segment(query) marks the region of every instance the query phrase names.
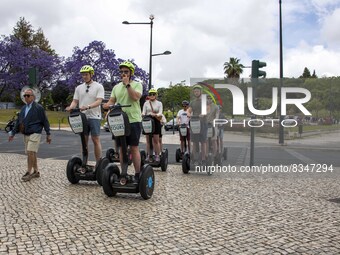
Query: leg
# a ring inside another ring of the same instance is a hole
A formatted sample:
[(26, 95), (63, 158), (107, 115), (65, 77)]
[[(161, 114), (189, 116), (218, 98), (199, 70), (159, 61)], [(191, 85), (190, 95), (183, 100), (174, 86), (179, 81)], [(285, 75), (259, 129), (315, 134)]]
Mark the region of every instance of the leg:
[(153, 143), (156, 156), (157, 155), (161, 154), (160, 153), (160, 149), (159, 136), (158, 134), (154, 134), (153, 137)]
[(35, 156), (33, 151), (27, 151), (27, 172), (30, 173), (31, 173), (33, 167), (36, 162)]
[(102, 156), (102, 148), (100, 138), (100, 136), (91, 136), (94, 146), (94, 152), (97, 163), (98, 162)]
[(132, 159), (135, 170), (135, 173), (139, 173), (140, 172), (141, 164), (141, 160), (139, 148), (138, 146), (130, 146), (131, 153), (132, 155)]
[(150, 137), (150, 135), (145, 135), (146, 139), (146, 151), (148, 156), (151, 157), (150, 145), (149, 141)]

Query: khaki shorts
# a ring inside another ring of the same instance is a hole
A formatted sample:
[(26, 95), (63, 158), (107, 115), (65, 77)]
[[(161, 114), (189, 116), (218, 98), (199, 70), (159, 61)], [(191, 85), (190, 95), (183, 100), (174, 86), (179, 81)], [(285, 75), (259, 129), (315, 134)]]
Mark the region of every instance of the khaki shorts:
[(26, 154), (28, 150), (29, 151), (38, 152), (38, 151), (40, 144), (42, 134), (34, 133), (30, 135), (24, 135), (25, 150)]

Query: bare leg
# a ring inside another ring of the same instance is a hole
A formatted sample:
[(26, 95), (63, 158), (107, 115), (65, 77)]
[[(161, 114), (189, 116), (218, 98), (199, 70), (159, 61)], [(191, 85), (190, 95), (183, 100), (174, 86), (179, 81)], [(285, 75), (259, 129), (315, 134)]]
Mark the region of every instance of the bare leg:
[(139, 173), (140, 172), (141, 164), (141, 160), (139, 148), (138, 146), (130, 146), (131, 153), (132, 155), (132, 159), (135, 170), (135, 173)]
[(94, 150), (95, 156), (97, 162), (101, 159), (102, 155), (102, 148), (100, 138), (100, 136), (91, 136), (94, 146)]

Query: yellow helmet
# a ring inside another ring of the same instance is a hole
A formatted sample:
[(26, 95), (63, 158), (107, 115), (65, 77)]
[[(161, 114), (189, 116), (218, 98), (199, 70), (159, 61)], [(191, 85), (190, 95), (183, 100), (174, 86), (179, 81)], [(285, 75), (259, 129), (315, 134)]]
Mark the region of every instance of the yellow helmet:
[(94, 73), (94, 68), (91, 66), (89, 65), (85, 65), (80, 69), (80, 73), (90, 73), (92, 76)]
[(150, 89), (148, 92), (149, 94), (152, 93), (158, 94), (157, 90), (155, 89)]

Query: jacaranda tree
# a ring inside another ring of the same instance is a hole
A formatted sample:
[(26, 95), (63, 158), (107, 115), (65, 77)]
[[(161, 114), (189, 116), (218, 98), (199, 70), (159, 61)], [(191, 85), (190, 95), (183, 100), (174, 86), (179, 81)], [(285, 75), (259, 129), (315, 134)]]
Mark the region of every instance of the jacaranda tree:
[(0, 98), (5, 94), (8, 99), (9, 94), (13, 99), (25, 85), (29, 85), (29, 81), (28, 72), (30, 68), (34, 67), (38, 69), (39, 76), (38, 87), (42, 92), (47, 88), (53, 87), (56, 83), (60, 76), (60, 71), (62, 68), (61, 63), (61, 59), (55, 55), (52, 55), (36, 47), (25, 47), (20, 40), (12, 36), (3, 36), (0, 42)]
[[(95, 70), (95, 75), (94, 79), (98, 82), (104, 84), (110, 83), (111, 87), (121, 80), (119, 72), (119, 64), (125, 60), (117, 58), (113, 50), (104, 48), (106, 47), (104, 43), (100, 41), (93, 41), (87, 46), (83, 50), (78, 47), (74, 47), (72, 56), (66, 59), (64, 67), (64, 74), (66, 79), (66, 83), (69, 87), (72, 92), (78, 84), (79, 85), (82, 81), (79, 71), (83, 65), (91, 65)], [(144, 89), (144, 93), (146, 93), (147, 85), (148, 80), (146, 72), (140, 68), (134, 63), (136, 67), (135, 74), (135, 78), (141, 81)], [(131, 62), (135, 62), (132, 59)]]

